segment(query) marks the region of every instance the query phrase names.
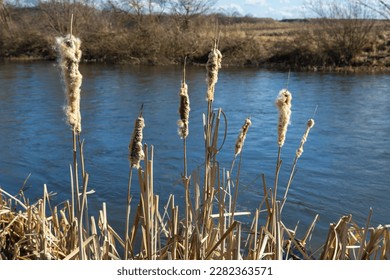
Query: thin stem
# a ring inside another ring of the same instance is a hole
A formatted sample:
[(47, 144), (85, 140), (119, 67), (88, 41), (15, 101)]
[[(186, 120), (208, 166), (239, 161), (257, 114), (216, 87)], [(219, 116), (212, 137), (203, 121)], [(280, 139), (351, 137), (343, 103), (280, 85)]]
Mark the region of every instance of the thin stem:
[(287, 195), (291, 184), (294, 176), (296, 167), (297, 165), (298, 158), (299, 157), (295, 156), (294, 160), (290, 174), (288, 182), (286, 188), (284, 196), (282, 202), (280, 210), (281, 213), (287, 199)]
[[(185, 254), (184, 259), (188, 261), (189, 240), (189, 216), (190, 212), (189, 205), (189, 179), (187, 175), (187, 143), (186, 138), (183, 138), (183, 164), (184, 172), (183, 181), (185, 189), (185, 235), (184, 254)], [(185, 74), (182, 75), (185, 77)]]
[(70, 214), (71, 214), (70, 220), (73, 222), (75, 214), (75, 197), (74, 184), (74, 180), (72, 168), (72, 167), (71, 163), (69, 167), (70, 172), (71, 188), (71, 210)]
[(207, 116), (205, 126), (205, 167), (208, 167), (210, 164), (210, 158), (211, 160), (210, 154), (211, 128), (212, 110), (212, 101), (209, 100), (208, 103)]
[(72, 37), (73, 27), (73, 20), (74, 16), (72, 12), (71, 16), (70, 25), (70, 37)]
[[(233, 157), (235, 158), (233, 158), (229, 173), (228, 174), (227, 183), (227, 187), (225, 189), (229, 188), (229, 194), (230, 192), (230, 185), (232, 181), (232, 174), (236, 159), (236, 156)], [(230, 195), (229, 202), (229, 207), (230, 207), (229, 211), (230, 213), (232, 212), (232, 208), (231, 197)], [(232, 221), (232, 216), (228, 216), (229, 226), (231, 225)]]
[(184, 179), (187, 179), (188, 176), (186, 175), (188, 174), (187, 171), (187, 142), (185, 137), (183, 140), (183, 163), (184, 175)]
[(79, 229), (78, 233), (79, 239), (79, 256), (80, 260), (84, 260), (85, 258), (85, 252), (83, 246), (83, 212), (86, 202), (87, 193), (86, 195), (87, 189), (87, 187), (89, 178), (88, 174), (86, 174), (83, 181), (83, 186), (82, 201), (80, 206), (80, 210), (78, 215)]
[(126, 219), (125, 238), (125, 254), (124, 259), (126, 260), (128, 259), (129, 243), (129, 224), (131, 205), (130, 207), (131, 201), (131, 192), (130, 194), (132, 179), (133, 168), (130, 167), (128, 182), (127, 204), (126, 213)]
[(272, 202), (272, 227), (272, 232), (274, 236), (277, 234), (278, 229), (277, 218), (277, 214), (276, 212), (278, 211), (277, 206), (277, 191), (278, 181), (281, 163), (281, 146), (279, 146), (278, 149), (278, 153), (276, 165), (275, 177), (274, 186), (274, 190)]
[(76, 135), (76, 133), (74, 129), (72, 130), (73, 138), (73, 180), (75, 185), (76, 191), (76, 205), (77, 213), (79, 213), (80, 209), (79, 186), (78, 177), (78, 173), (77, 154)]
[(85, 163), (83, 151), (84, 143), (84, 141), (81, 141), (80, 133), (77, 133), (77, 138), (79, 146), (80, 160), (81, 164), (82, 178), (84, 179), (86, 173), (85, 170)]
[(240, 158), (237, 170), (237, 174), (235, 188), (233, 200), (231, 212), (232, 220), (231, 219), (232, 223), (234, 220), (234, 216), (236, 205), (237, 200), (238, 196), (238, 191), (240, 175), (242, 159), (242, 153), (240, 153)]
[(186, 79), (186, 65), (187, 57), (186, 55), (184, 59), (183, 74), (183, 83), (185, 83)]
[(190, 217), (190, 210), (191, 212), (190, 205), (190, 201), (189, 184), (189, 180), (187, 177), (183, 180), (185, 180), (184, 184), (185, 188), (185, 242), (184, 247), (185, 251), (184, 254), (184, 259), (187, 260), (189, 259), (189, 237)]
[[(85, 170), (85, 166), (84, 149), (84, 141), (85, 140), (81, 141), (81, 137), (80, 133), (77, 133), (78, 142), (79, 146), (79, 151), (81, 166), (82, 178), (83, 182), (85, 181), (86, 177), (87, 174)], [(86, 224), (86, 231), (89, 235), (90, 229), (88, 207), (88, 200), (86, 195), (85, 199), (85, 203), (83, 211), (84, 211), (84, 217)]]
[[(279, 175), (281, 164), (281, 146), (279, 146), (278, 151), (278, 153), (276, 165), (275, 179), (274, 184), (274, 193), (273, 198), (274, 202), (276, 202), (277, 196), (277, 190)], [(273, 205), (275, 205), (274, 203)]]
[[(209, 180), (211, 169), (210, 162), (211, 158), (210, 151), (211, 126), (212, 112), (212, 101), (210, 100), (208, 101), (208, 105), (207, 116), (205, 122), (205, 152), (204, 179), (203, 200), (202, 202), (203, 206), (203, 215), (205, 215), (206, 209), (206, 201), (208, 201), (211, 191), (209, 184)], [(202, 236), (203, 234), (204, 226), (203, 228), (202, 226)]]

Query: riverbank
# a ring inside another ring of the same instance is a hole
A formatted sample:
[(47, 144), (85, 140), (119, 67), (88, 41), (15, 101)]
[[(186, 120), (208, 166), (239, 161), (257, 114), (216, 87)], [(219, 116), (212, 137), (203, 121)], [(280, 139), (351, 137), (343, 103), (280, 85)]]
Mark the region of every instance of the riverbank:
[[(182, 64), (186, 56), (188, 64), (205, 64), (209, 51), (214, 42), (212, 38), (218, 37), (219, 47), (224, 57), (223, 64), (227, 66), (248, 66), (282, 70), (337, 72), (390, 72), (390, 28), (389, 21), (381, 20), (367, 20), (347, 23), (339, 21), (324, 22), (320, 20), (297, 20), (281, 21), (244, 17), (229, 17), (219, 14), (195, 17), (184, 26), (181, 20), (173, 16), (165, 15), (145, 15), (139, 19), (135, 15), (114, 9), (101, 11), (87, 6), (80, 6), (77, 11), (72, 32), (82, 39), (83, 62), (100, 62), (114, 64), (159, 65)], [(8, 19), (1, 22), (0, 41), (0, 60), (55, 60), (56, 56), (54, 37), (70, 33), (66, 12), (71, 10), (60, 10), (53, 4), (41, 4), (40, 6), (29, 8), (8, 7)], [(348, 34), (339, 37), (334, 34), (336, 30)]]

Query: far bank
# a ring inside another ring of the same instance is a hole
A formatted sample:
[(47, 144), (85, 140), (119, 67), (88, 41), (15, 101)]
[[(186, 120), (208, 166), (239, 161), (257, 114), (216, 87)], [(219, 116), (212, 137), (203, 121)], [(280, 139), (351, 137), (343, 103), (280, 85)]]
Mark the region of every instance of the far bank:
[[(390, 68), (390, 24), (388, 20), (341, 20), (307, 19), (280, 21), (247, 17), (229, 17), (221, 14), (205, 15), (194, 17), (184, 25), (180, 19), (172, 15), (144, 15), (141, 19), (134, 14), (114, 9), (100, 10), (78, 4), (73, 9), (76, 13), (72, 32), (82, 39), (83, 62), (96, 62), (112, 64), (147, 65), (163, 65), (182, 64), (186, 56), (188, 64), (201, 65), (206, 63), (209, 51), (216, 39), (224, 57), (223, 62), (224, 66), (260, 67), (279, 70), (337, 72), (388, 72)], [(70, 33), (69, 21), (65, 13), (72, 5), (65, 9), (53, 3), (47, 3), (34, 7), (24, 8), (6, 5), (8, 17), (0, 22), (0, 59), (13, 61), (46, 60), (55, 60), (56, 56), (54, 37)]]

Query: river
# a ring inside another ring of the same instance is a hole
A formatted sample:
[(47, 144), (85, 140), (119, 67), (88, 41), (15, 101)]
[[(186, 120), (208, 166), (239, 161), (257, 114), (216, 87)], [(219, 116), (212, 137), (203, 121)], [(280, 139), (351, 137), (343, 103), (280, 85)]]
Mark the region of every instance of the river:
[[(225, 144), (218, 157), (222, 167), (229, 168), (233, 157), (236, 138), (245, 118), (251, 117), (252, 123), (243, 148), (238, 210), (253, 212), (263, 197), (261, 174), (265, 174), (267, 185), (273, 186), (277, 153), (277, 111), (274, 102), (279, 91), (287, 85), (293, 96), (291, 121), (282, 153), (282, 164), (279, 181), (281, 195), (289, 175), (295, 152), (299, 144), (309, 118), (314, 118), (316, 123), (308, 138), (293, 181), (282, 217), (286, 225), (293, 229), (299, 220), (299, 229), (304, 233), (317, 213), (320, 217), (313, 235), (313, 244), (324, 242), (330, 222), (337, 222), (342, 215), (351, 214), (355, 222), (364, 227), (370, 207), (373, 208), (372, 226), (390, 223), (390, 120), (390, 76), (383, 74), (352, 74), (290, 73), (254, 68), (222, 68), (216, 88), (214, 108), (222, 108), (227, 117), (228, 131)], [(180, 179), (182, 168), (182, 141), (177, 134), (177, 126), (181, 67), (160, 67), (83, 64), (80, 68), (83, 78), (81, 103), (82, 123), (85, 146), (86, 169), (90, 175), (89, 187), (97, 192), (89, 197), (90, 212), (95, 215), (103, 202), (107, 203), (109, 222), (122, 234), (124, 222), (128, 173), (128, 146), (134, 123), (140, 108), (144, 104), (143, 115), (145, 119), (144, 142), (154, 146), (155, 191), (161, 198), (160, 204), (164, 204), (171, 193), (177, 195), (176, 202), (183, 205), (183, 189)], [(72, 161), (71, 130), (66, 124), (63, 108), (66, 101), (58, 68), (51, 62), (0, 63), (0, 187), (16, 195), (28, 176), (26, 195), (32, 202), (42, 196), (44, 183), (55, 194), (52, 203), (57, 205), (70, 197), (69, 165)], [(207, 109), (205, 74), (204, 67), (188, 67), (186, 75), (191, 103), (190, 132), (188, 139), (188, 170), (193, 170), (202, 165), (204, 158), (202, 115)], [(136, 201), (139, 188), (132, 187)], [(251, 219), (243, 217), (243, 223), (249, 223)]]

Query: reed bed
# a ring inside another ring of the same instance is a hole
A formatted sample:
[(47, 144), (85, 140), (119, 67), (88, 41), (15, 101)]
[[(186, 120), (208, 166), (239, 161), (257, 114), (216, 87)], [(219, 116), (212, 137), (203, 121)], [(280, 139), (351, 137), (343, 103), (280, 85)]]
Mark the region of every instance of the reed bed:
[[(71, 35), (56, 40), (63, 52), (59, 55), (64, 63), (60, 64), (69, 103), (65, 111), (72, 130), (73, 163), (69, 167), (71, 181), (70, 200), (53, 207), (49, 190), (44, 184), (42, 197), (32, 205), (22, 191), (14, 196), (0, 187), (0, 259), (30, 259), (65, 260), (73, 259), (104, 260), (130, 259), (135, 260), (240, 260), (330, 259), (334, 260), (353, 259), (390, 259), (390, 225), (371, 226), (372, 209), (364, 227), (357, 225), (350, 216), (345, 216), (335, 223), (330, 224), (328, 234), (323, 244), (314, 252), (309, 250), (311, 237), (319, 216), (314, 217), (311, 225), (303, 236), (298, 236), (297, 228), (289, 229), (283, 224), (282, 213), (294, 176), (298, 160), (303, 154), (303, 148), (314, 125), (314, 119), (308, 120), (301, 142), (298, 147), (284, 195), (278, 193), (278, 178), (282, 161), (282, 148), (285, 142), (291, 112), (292, 94), (286, 89), (281, 91), (275, 100), (279, 112), (278, 137), (275, 142), (278, 153), (273, 187), (269, 187), (264, 174), (262, 177), (263, 200), (259, 201), (259, 206), (249, 212), (240, 212), (237, 206), (240, 183), (241, 163), (243, 159), (245, 139), (252, 121), (246, 118), (237, 139), (230, 169), (222, 168), (217, 160), (227, 136), (228, 118), (221, 108), (212, 108), (222, 56), (215, 43), (212, 49), (206, 66), (207, 98), (207, 112), (204, 116), (205, 157), (203, 166), (189, 174), (187, 169), (186, 140), (189, 135), (190, 92), (185, 80), (185, 65), (179, 93), (179, 137), (183, 139), (183, 163), (182, 180), (185, 193), (184, 201), (178, 203), (174, 194), (170, 194), (168, 201), (162, 202), (154, 190), (154, 147), (143, 144), (143, 128), (149, 120), (142, 108), (134, 124), (134, 129), (129, 146), (129, 182), (127, 188), (127, 201), (123, 232), (118, 233), (109, 224), (108, 212), (104, 202), (97, 218), (88, 214), (88, 199), (94, 192), (88, 189), (88, 173), (84, 163), (83, 142), (81, 138), (81, 115), (79, 111), (81, 76), (78, 69), (81, 53), (79, 49), (80, 41)], [(139, 200), (133, 201), (132, 176), (138, 176)], [(249, 225), (249, 230), (244, 230), (240, 217), (244, 215), (252, 217), (252, 221)], [(224, 135), (219, 135), (220, 127), (224, 128)]]

